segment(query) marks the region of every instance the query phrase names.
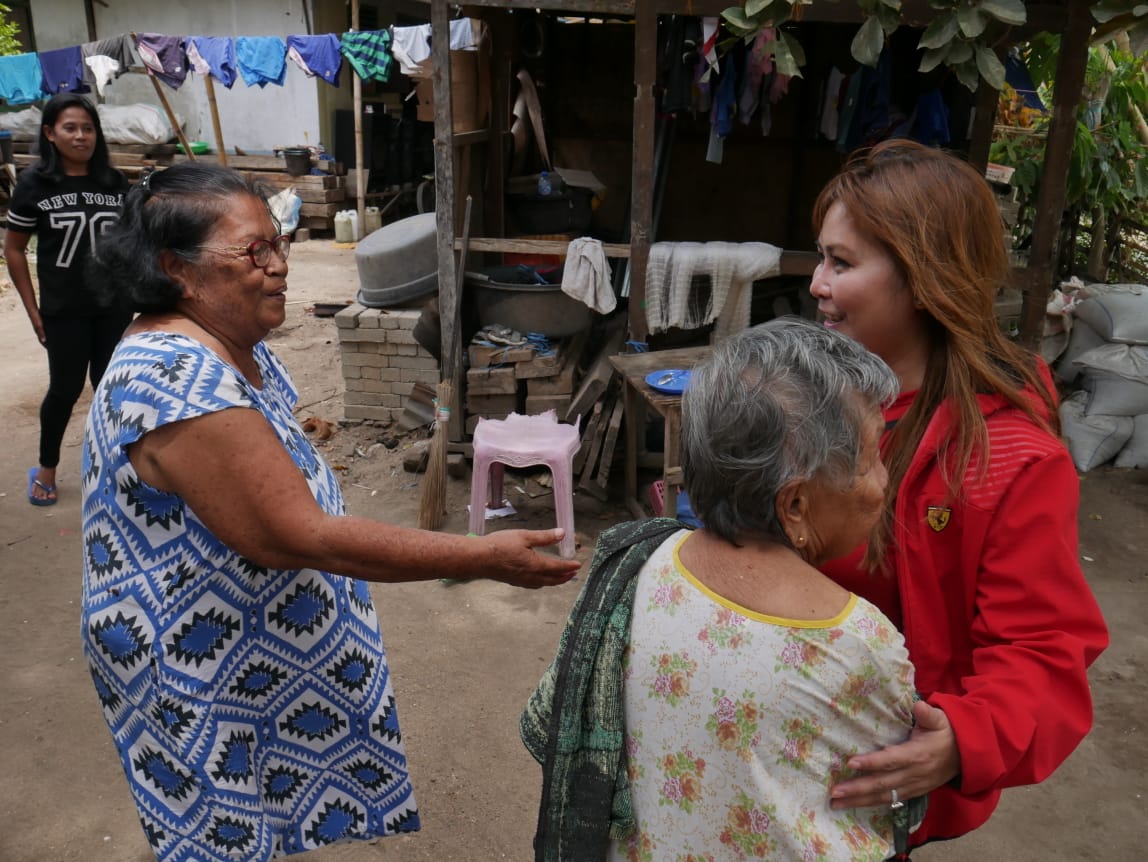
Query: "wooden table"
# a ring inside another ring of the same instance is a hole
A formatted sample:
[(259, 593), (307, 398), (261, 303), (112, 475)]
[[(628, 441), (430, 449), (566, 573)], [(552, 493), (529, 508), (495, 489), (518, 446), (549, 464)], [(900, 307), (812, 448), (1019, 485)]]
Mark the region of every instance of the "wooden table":
[(688, 369), (709, 356), (712, 349), (708, 344), (702, 346), (633, 354), (610, 356), (610, 362), (623, 377), (624, 411), (626, 430), (625, 479), (626, 504), (635, 518), (646, 518), (648, 514), (638, 494), (637, 474), (641, 442), (644, 438), (646, 410), (651, 408), (664, 420), (664, 441), (662, 461), (663, 479), (663, 512), (672, 517), (676, 509), (669, 506), (669, 501), (676, 501), (677, 488), (683, 484), (680, 444), (681, 420), (681, 396), (659, 392), (645, 383), (645, 377), (652, 372), (663, 369)]

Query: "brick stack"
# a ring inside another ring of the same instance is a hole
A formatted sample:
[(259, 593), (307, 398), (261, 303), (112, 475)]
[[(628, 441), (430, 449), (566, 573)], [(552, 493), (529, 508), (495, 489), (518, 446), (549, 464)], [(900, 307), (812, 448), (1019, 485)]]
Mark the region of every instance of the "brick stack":
[(549, 354), (539, 354), (533, 346), (490, 346), (471, 344), (468, 348), (469, 368), (467, 372), (465, 409), (466, 413), (465, 430), (471, 435), (480, 418), (503, 419), (511, 412), (537, 414), (554, 409), (559, 419), (565, 419), (575, 391), (579, 355), (585, 343), (584, 337), (576, 336), (570, 339), (553, 343)]
[(434, 388), (440, 377), (438, 361), (415, 341), (413, 331), (421, 313), (419, 309), (374, 309), (355, 303), (335, 314), (345, 386), (344, 415), (346, 419), (398, 420), (415, 385), (422, 383)]

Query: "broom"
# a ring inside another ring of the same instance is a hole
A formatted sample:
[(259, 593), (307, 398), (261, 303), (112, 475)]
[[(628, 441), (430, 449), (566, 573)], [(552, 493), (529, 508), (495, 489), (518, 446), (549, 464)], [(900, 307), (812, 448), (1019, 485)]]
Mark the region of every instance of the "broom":
[(452, 384), (449, 380), (443, 380), (438, 385), (435, 403), (435, 420), (433, 424), (433, 435), (429, 447), (427, 465), (423, 481), (418, 518), (418, 528), (436, 531), (442, 524), (446, 508), (447, 455)]
[[(433, 436), (429, 448), (426, 472), (423, 479), (418, 517), (419, 529), (436, 530), (442, 525), (446, 510), (447, 458), (450, 412), (453, 395), (451, 377), (453, 370), (446, 365), (459, 357), (459, 350), (452, 349), (441, 358), (442, 376), (437, 391)], [(440, 309), (441, 315), (452, 314), (455, 322), (454, 337), (456, 344), (459, 338), (458, 306), (464, 281), (472, 199), (468, 194), (465, 210), (463, 234), (457, 273), (456, 307), (451, 309)]]

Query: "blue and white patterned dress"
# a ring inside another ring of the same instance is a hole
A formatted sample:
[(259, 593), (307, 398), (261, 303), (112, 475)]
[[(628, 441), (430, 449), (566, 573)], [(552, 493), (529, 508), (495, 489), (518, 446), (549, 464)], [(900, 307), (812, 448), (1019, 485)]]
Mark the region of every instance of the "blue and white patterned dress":
[(209, 349), (185, 336), (154, 332), (132, 335), (120, 343), (95, 395), (88, 418), (83, 451), (83, 520), (84, 566), (82, 633), (91, 673), (148, 838), (160, 861), (263, 860), (337, 842), (418, 830), (419, 818), (410, 782), (379, 625), (365, 582), (312, 569), (272, 571), (244, 558), (220, 543), (180, 498), (141, 483), (127, 457), (127, 446), (161, 426), (234, 407), (255, 408), (266, 417), (325, 512), (342, 515), (344, 506), (337, 480), (291, 415), (298, 396), (283, 366), (262, 343), (254, 352), (265, 385), (259, 391)]

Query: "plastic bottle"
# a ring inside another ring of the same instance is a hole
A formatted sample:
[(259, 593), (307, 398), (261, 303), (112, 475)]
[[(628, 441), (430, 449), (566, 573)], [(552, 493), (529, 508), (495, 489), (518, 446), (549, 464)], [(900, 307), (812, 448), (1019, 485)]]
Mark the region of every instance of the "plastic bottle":
[(346, 243), (352, 242), (353, 238), (348, 210), (344, 210), (336, 213), (334, 220), (335, 234), (335, 238), (337, 242)]
[(552, 191), (552, 185), (547, 171), (543, 171), (539, 174), (538, 181), (538, 196), (549, 196)]
[(368, 235), (376, 230), (381, 229), (381, 213), (379, 208), (375, 206), (369, 206), (365, 208), (365, 216), (364, 235)]
[(360, 240), (362, 236), (360, 231), (360, 227), (357, 210), (348, 210), (348, 215), (352, 237), (352, 241), (356, 242)]

